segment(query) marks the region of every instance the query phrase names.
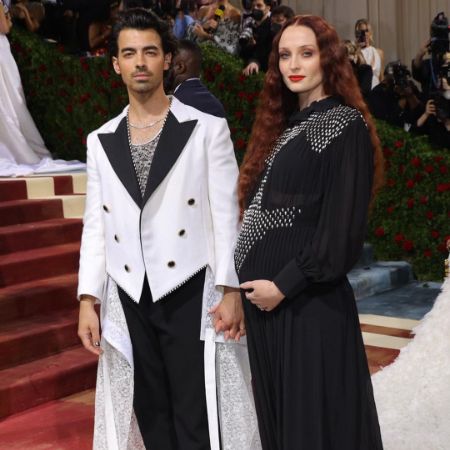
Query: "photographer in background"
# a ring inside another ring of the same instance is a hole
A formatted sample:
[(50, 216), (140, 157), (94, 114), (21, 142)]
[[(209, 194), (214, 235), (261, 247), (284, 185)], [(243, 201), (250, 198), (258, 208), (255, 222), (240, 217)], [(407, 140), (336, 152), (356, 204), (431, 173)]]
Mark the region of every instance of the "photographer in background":
[(430, 28), (430, 37), (421, 48), (415, 57), (412, 62), (412, 77), (421, 84), (421, 89), (424, 96), (428, 97), (430, 93), (439, 89), (439, 79), (438, 75), (439, 69), (442, 65), (444, 56), (449, 50), (449, 40), (448, 19), (442, 11), (434, 19)]
[(372, 76), (373, 74), (372, 67), (366, 63), (366, 62), (359, 46), (353, 43), (349, 40), (345, 40), (344, 44), (346, 48), (347, 54), (360, 87), (361, 92), (365, 99), (372, 89)]
[[(259, 45), (257, 40), (252, 52), (248, 56), (246, 59), (248, 63), (243, 72), (244, 75), (248, 76), (254, 73), (258, 73), (260, 69), (264, 71), (267, 69), (268, 58), (272, 45), (272, 40), (281, 29), (284, 23), (295, 15), (294, 11), (289, 6), (283, 5), (279, 5), (274, 7), (271, 11), (270, 17), (268, 18), (270, 25), (270, 38), (263, 42)], [(252, 36), (253, 38), (253, 31), (251, 28)], [(244, 32), (240, 34), (243, 36)]]
[(377, 119), (383, 120), (391, 124), (402, 128), (408, 132), (414, 130), (416, 122), (423, 112), (424, 108), (419, 98), (420, 94), (418, 90), (410, 78), (410, 73), (406, 66), (397, 61), (395, 62), (390, 62), (386, 67), (383, 81), (370, 92), (367, 97), (367, 102), (372, 113)]
[(271, 0), (252, 0), (252, 7), (250, 19), (243, 23), (239, 38), (240, 55), (247, 64), (243, 72), (246, 76), (257, 73), (261, 70), (265, 71), (267, 68), (268, 57), (271, 49), (272, 38), (271, 29), (270, 12), (272, 3)]
[(425, 112), (417, 119), (417, 128), (420, 132), (428, 135), (432, 144), (450, 149), (450, 53), (446, 52), (442, 58), (442, 65), (438, 70), (438, 90), (430, 93), (430, 96), (426, 104)]
[(360, 48), (366, 62), (368, 64), (372, 67), (372, 89), (378, 85), (382, 79), (382, 71), (384, 56), (384, 52), (380, 49), (376, 48), (372, 46), (373, 40), (373, 36), (369, 22), (365, 19), (359, 19), (355, 25), (355, 37), (356, 43)]

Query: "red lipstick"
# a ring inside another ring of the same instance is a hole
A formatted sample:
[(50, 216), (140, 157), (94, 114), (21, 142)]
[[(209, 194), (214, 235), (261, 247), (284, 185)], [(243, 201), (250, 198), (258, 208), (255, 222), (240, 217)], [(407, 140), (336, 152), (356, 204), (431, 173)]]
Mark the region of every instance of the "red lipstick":
[(302, 81), (305, 77), (306, 76), (298, 75), (292, 75), (288, 77), (292, 82), (298, 82)]

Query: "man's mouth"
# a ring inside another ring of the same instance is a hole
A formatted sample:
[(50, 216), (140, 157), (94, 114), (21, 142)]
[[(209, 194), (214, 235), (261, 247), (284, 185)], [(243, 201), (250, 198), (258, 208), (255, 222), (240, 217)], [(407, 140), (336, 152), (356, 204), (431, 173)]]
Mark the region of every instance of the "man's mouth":
[(290, 76), (289, 77), (290, 81), (294, 82), (298, 82), (302, 81), (305, 77), (306, 76), (298, 75), (292, 75)]

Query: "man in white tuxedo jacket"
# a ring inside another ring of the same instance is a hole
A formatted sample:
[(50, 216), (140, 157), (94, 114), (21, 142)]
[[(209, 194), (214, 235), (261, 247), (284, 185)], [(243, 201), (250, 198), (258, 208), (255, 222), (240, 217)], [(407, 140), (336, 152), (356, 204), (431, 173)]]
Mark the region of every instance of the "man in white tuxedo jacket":
[[(242, 309), (233, 257), (239, 219), (236, 191), (238, 171), (226, 120), (203, 113), (165, 95), (163, 88), (163, 71), (168, 69), (176, 46), (167, 25), (145, 9), (132, 9), (120, 13), (112, 33), (113, 68), (122, 78), (128, 90), (129, 106), (119, 115), (89, 135), (87, 159), (88, 173), (86, 204), (80, 259), (78, 295), (80, 300), (79, 336), (85, 348), (99, 356), (114, 346), (129, 363), (118, 369), (118, 360), (102, 355), (100, 362), (123, 377), (129, 366), (133, 368), (133, 410), (145, 448), (161, 450), (182, 449), (209, 449), (211, 445), (206, 408), (204, 366), (204, 342), (200, 339), (201, 327), (207, 319), (207, 308), (211, 310), (216, 331), (225, 331), (228, 337), (239, 340), (245, 333)], [(97, 386), (96, 416), (100, 408), (98, 399), (109, 389), (109, 397), (117, 399), (117, 409), (124, 408), (122, 393), (99, 367), (98, 378), (107, 388)], [(115, 428), (103, 444), (93, 445), (98, 448), (130, 448), (117, 443), (121, 432), (117, 417), (109, 421)], [(99, 321), (93, 305), (102, 303), (102, 341), (99, 332)], [(211, 309), (210, 296), (222, 289), (221, 301)], [(128, 333), (131, 347), (127, 343)]]

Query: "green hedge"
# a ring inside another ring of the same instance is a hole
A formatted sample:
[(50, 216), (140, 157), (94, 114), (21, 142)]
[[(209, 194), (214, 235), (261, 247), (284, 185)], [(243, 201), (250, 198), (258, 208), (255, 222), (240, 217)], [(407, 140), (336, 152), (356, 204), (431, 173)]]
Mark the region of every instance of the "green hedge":
[[(379, 259), (405, 259), (412, 262), (416, 276), (423, 280), (440, 280), (443, 276), (443, 260), (446, 254), (445, 243), (449, 230), (450, 185), (449, 180), (450, 153), (445, 148), (441, 151), (431, 148), (426, 138), (415, 137), (379, 121), (378, 132), (383, 145), (386, 162), (386, 184), (378, 196), (372, 212), (369, 227), (369, 238)], [(65, 54), (61, 47), (44, 43), (37, 37), (16, 28), (11, 35), (12, 47), (20, 69), (29, 107), (50, 150), (58, 157), (84, 160), (86, 135), (121, 110), (127, 101), (126, 92), (119, 78), (115, 75), (107, 58), (77, 58)], [(203, 79), (210, 89), (222, 102), (226, 110), (238, 161), (242, 159), (251, 127), (256, 103), (263, 76), (245, 77), (241, 75), (242, 62), (211, 45), (205, 45), (203, 49), (204, 57), (204, 68)]]

